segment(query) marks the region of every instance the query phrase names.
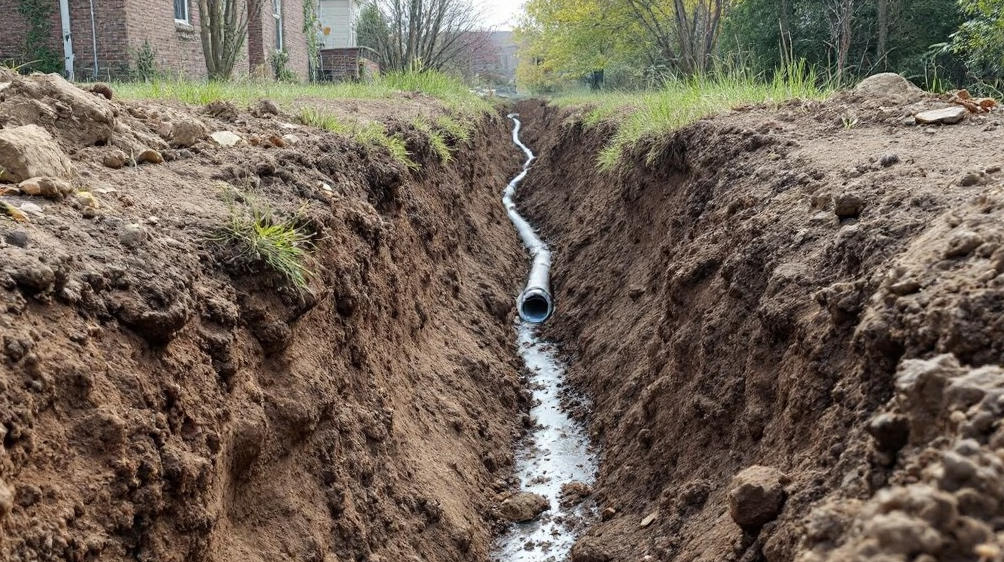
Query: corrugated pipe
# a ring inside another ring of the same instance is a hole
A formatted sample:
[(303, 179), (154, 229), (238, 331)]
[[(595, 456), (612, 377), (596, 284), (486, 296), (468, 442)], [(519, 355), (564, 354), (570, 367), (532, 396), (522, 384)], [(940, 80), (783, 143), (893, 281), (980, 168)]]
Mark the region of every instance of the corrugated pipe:
[(520, 316), (524, 321), (535, 324), (543, 323), (553, 314), (554, 308), (553, 299), (550, 292), (549, 273), (551, 262), (551, 254), (547, 245), (539, 238), (530, 224), (517, 212), (514, 200), (517, 186), (527, 176), (529, 168), (535, 157), (532, 151), (520, 141), (519, 134), (521, 124), (517, 113), (508, 116), (514, 123), (512, 138), (514, 143), (523, 151), (527, 158), (522, 170), (507, 186), (503, 195), (503, 202), (509, 217), (532, 258), (532, 263), (525, 288), (517, 300), (517, 308)]

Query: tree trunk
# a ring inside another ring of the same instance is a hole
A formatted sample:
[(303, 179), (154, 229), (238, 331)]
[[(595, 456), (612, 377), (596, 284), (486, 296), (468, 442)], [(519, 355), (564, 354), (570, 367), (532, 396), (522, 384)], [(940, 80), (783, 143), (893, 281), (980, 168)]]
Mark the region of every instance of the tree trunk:
[(877, 55), (878, 59), (877, 64), (879, 69), (888, 70), (888, 41), (889, 19), (889, 0), (877, 0), (877, 18), (878, 22)]

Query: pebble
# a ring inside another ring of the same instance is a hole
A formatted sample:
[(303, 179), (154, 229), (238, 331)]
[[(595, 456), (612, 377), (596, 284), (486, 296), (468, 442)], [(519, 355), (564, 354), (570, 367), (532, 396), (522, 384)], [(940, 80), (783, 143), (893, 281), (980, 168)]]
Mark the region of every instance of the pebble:
[(755, 465), (743, 470), (734, 477), (728, 495), (729, 511), (733, 520), (744, 529), (758, 529), (767, 523), (775, 519), (781, 510), (785, 499), (785, 492), (782, 482), (784, 475), (775, 468)]
[(232, 147), (239, 143), (243, 140), (240, 136), (233, 132), (229, 131), (218, 131), (211, 134), (210, 136), (214, 142), (223, 147)]
[(283, 134), (281, 138), (287, 145), (294, 145), (300, 142), (300, 138), (296, 135), (291, 133)]
[(608, 521), (612, 519), (616, 514), (617, 510), (611, 507), (607, 507), (602, 511), (601, 516), (602, 521)]
[(27, 232), (23, 230), (13, 230), (4, 233), (4, 240), (10, 244), (22, 248), (28, 247), (29, 242), (29, 236)]
[(119, 235), (119, 239), (122, 244), (131, 248), (137, 247), (148, 239), (148, 232), (143, 226), (134, 223), (125, 226)]
[(650, 526), (658, 517), (658, 512), (653, 512), (647, 516), (640, 522), (639, 527), (642, 528), (646, 528)]
[(864, 201), (856, 195), (850, 194), (844, 194), (837, 197), (835, 201), (834, 213), (841, 218), (850, 218), (859, 216), (864, 206)]
[(114, 169), (121, 169), (128, 161), (126, 154), (120, 150), (113, 150), (104, 155), (102, 162), (104, 166)]
[(982, 179), (982, 175), (976, 172), (967, 173), (960, 181), (958, 185), (965, 187), (973, 186), (981, 183)]
[(919, 282), (911, 279), (906, 279), (892, 284), (889, 288), (890, 292), (896, 295), (903, 296), (916, 293), (920, 290), (921, 286)]
[(160, 152), (152, 149), (148, 149), (143, 151), (137, 156), (136, 160), (139, 162), (145, 162), (153, 164), (159, 164), (164, 162), (164, 159)]
[(41, 206), (31, 202), (25, 202), (20, 205), (20, 210), (27, 213), (31, 213), (37, 215), (44, 215), (43, 209)]
[(879, 160), (880, 165), (884, 167), (889, 167), (901, 161), (898, 155), (894, 153), (888, 153), (881, 156)]

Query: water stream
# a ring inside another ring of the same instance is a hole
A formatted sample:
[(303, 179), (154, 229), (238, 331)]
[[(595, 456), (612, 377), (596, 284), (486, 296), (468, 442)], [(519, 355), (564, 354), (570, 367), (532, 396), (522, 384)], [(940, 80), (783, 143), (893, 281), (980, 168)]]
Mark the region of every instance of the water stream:
[[(561, 506), (561, 486), (574, 481), (592, 486), (597, 469), (597, 462), (587, 434), (581, 423), (571, 418), (562, 404), (565, 367), (555, 354), (553, 345), (536, 336), (536, 326), (525, 318), (517, 326), (517, 339), (519, 351), (526, 365), (534, 401), (530, 414), (536, 424), (516, 455), (516, 471), (521, 491), (540, 494), (549, 500), (551, 508), (535, 521), (512, 525), (500, 541), (493, 560), (499, 562), (541, 562), (566, 560), (573, 544), (594, 514), (594, 504), (589, 500), (573, 505)], [(534, 158), (533, 152), (520, 141), (519, 134), (521, 124), (517, 115), (513, 114), (513, 141), (528, 156), (522, 171), (506, 188), (503, 201), (511, 218), (534, 261), (531, 279), (540, 275), (538, 263), (550, 267), (550, 253), (546, 245), (516, 210), (514, 200), (516, 187), (525, 177)]]

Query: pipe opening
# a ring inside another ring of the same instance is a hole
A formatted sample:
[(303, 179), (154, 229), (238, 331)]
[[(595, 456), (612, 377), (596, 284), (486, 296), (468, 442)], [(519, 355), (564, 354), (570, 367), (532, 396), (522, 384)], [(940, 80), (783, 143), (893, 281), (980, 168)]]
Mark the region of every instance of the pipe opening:
[(542, 323), (550, 317), (553, 311), (553, 307), (550, 295), (538, 289), (525, 292), (519, 305), (519, 314), (524, 321), (536, 324)]

